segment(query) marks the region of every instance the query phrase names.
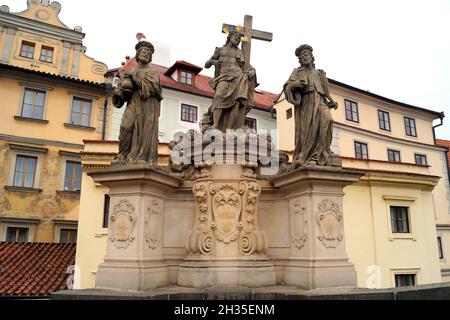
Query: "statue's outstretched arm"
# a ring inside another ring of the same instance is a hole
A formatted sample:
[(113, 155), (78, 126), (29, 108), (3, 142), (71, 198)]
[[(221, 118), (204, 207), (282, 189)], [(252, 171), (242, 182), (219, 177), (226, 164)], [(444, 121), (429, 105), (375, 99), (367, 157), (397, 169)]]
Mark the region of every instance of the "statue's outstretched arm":
[(220, 61), (219, 63), (220, 55), (220, 48), (216, 48), (214, 55), (206, 62), (205, 67), (207, 69), (211, 68), (212, 66), (219, 67), (220, 67)]

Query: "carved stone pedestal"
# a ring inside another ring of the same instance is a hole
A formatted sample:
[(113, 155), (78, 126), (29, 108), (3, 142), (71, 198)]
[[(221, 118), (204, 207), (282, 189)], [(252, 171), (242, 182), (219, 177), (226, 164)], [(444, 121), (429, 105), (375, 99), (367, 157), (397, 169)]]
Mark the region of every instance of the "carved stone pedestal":
[(268, 245), (266, 234), (258, 227), (258, 207), (261, 188), (252, 170), (238, 165), (215, 164), (209, 169), (204, 169), (194, 182), (193, 192), (196, 203), (196, 216), (193, 230), (189, 234), (187, 241), (188, 256), (185, 263), (180, 266), (178, 278), (178, 285), (183, 287), (204, 288), (215, 286), (229, 286), (258, 287), (276, 285), (276, 279), (274, 265), (266, 256)]
[(294, 285), (307, 289), (312, 289), (330, 287), (336, 287), (357, 286), (356, 270), (347, 255), (345, 246), (344, 217), (342, 200), (344, 187), (357, 181), (365, 173), (357, 171), (326, 167), (304, 168), (275, 177), (271, 181), (275, 187), (285, 193), (289, 203), (291, 246), (290, 259), (285, 263), (284, 280), (285, 285)]
[(181, 181), (171, 176), (145, 166), (133, 165), (113, 168), (109, 170), (90, 174), (94, 181), (110, 188), (110, 213), (107, 252), (104, 263), (99, 266), (96, 278), (96, 287), (101, 288), (143, 291), (165, 286), (170, 284), (168, 266), (164, 262), (162, 250), (163, 228), (165, 201), (165, 193), (178, 187)]

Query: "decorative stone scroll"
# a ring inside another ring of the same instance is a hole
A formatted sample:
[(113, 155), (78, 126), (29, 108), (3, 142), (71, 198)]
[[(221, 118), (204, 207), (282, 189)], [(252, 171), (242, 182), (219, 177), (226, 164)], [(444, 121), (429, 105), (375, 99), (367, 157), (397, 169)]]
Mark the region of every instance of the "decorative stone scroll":
[(196, 180), (194, 184), (193, 191), (196, 202), (196, 213), (195, 228), (190, 232), (187, 242), (187, 250), (192, 255), (206, 256), (216, 254), (215, 249), (218, 243), (225, 246), (237, 245), (238, 249), (237, 256), (249, 256), (257, 254), (264, 254), (268, 249), (267, 235), (259, 229), (257, 216), (259, 199), (261, 193), (261, 189), (256, 179), (251, 179), (249, 175), (245, 175), (241, 178), (233, 179), (229, 182), (220, 182), (207, 175), (203, 175), (203, 177)]
[(161, 240), (161, 232), (162, 214), (161, 207), (160, 203), (156, 200), (152, 200), (146, 211), (145, 218), (145, 223), (144, 230), (145, 238), (149, 248), (154, 250), (157, 249)]
[(344, 238), (342, 233), (343, 231), (343, 215), (340, 206), (333, 201), (329, 199), (325, 199), (318, 205), (317, 218), (317, 222), (320, 228), (320, 232), (318, 238), (326, 248), (331, 249), (336, 249), (340, 243)]
[(127, 249), (130, 245), (135, 239), (133, 232), (137, 221), (137, 217), (134, 205), (127, 200), (122, 200), (114, 206), (112, 214), (110, 218), (111, 224), (111, 232), (110, 241), (114, 244), (117, 249)]

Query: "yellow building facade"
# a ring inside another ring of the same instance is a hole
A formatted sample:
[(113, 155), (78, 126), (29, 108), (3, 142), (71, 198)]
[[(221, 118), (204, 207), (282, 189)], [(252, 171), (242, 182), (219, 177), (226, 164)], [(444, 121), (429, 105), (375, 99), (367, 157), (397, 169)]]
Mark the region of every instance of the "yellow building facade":
[[(344, 204), (345, 229), (347, 242), (347, 251), (358, 272), (358, 284), (362, 287), (385, 288), (411, 284), (419, 285), (439, 282), (449, 280), (440, 273), (449, 268), (445, 264), (445, 259), (439, 259), (436, 225), (448, 225), (450, 218), (448, 178), (445, 162), (445, 149), (435, 144), (433, 121), (443, 119), (443, 114), (397, 102), (347, 85), (330, 79), (330, 89), (333, 97), (341, 108), (332, 112), (335, 123), (333, 146), (333, 151), (342, 157), (344, 168), (361, 169), (367, 174), (357, 183), (345, 189)], [(279, 134), (279, 148), (291, 154), (294, 147), (295, 109), (282, 95), (276, 105)]]
[(107, 88), (103, 81), (108, 66), (87, 56), (82, 41), (84, 37), (80, 27), (70, 29), (57, 18), (62, 6), (57, 2), (29, 0), (25, 12), (13, 13), (5, 5), (0, 8), (0, 117), (2, 121), (0, 132), (0, 224), (0, 241), (19, 242), (76, 242), (82, 172), (80, 153), (83, 149), (83, 139), (102, 139), (108, 128), (110, 114), (107, 110)]

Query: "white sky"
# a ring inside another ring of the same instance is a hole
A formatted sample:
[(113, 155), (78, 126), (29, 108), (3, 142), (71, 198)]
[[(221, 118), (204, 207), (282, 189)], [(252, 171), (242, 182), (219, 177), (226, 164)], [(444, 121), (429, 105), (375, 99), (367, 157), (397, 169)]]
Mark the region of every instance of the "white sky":
[[(294, 68), (298, 66), (298, 60), (293, 53), (300, 44), (308, 43), (314, 47), (317, 67), (325, 70), (329, 78), (405, 103), (446, 113), (445, 125), (437, 130), (438, 138), (450, 140), (450, 1), (446, 0), (365, 0), (315, 1), (293, 0), (222, 0), (129, 0), (125, 1), (107, 0), (59, 0), (63, 7), (60, 16), (62, 22), (72, 28), (77, 25), (82, 26), (86, 36), (84, 44), (88, 49), (87, 54), (106, 63), (111, 68), (120, 66), (125, 56), (134, 54), (135, 36), (140, 31), (149, 38), (171, 46), (171, 61), (184, 60), (202, 66), (214, 52), (215, 47), (224, 45), (226, 38), (221, 32), (222, 23), (243, 24), (245, 14), (254, 16), (253, 25), (255, 29), (272, 32), (275, 36), (272, 43), (253, 41), (252, 64), (257, 70), (261, 89), (278, 93)], [(0, 0), (0, 4), (8, 5), (12, 13), (26, 9), (26, 0)], [(202, 72), (212, 76), (212, 70)]]

